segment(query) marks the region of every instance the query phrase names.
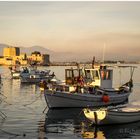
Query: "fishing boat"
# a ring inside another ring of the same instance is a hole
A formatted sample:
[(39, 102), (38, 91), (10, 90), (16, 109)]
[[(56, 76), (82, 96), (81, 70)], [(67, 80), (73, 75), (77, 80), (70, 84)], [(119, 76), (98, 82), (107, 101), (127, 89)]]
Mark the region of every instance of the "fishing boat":
[[(73, 68), (65, 70), (65, 80), (66, 82), (61, 84), (57, 83), (53, 83), (51, 88), (49, 84), (47, 85), (45, 90), (44, 91), (46, 102), (49, 108), (55, 108), (74, 107), (92, 107), (105, 106), (119, 104), (123, 103), (127, 101), (129, 96), (132, 91), (133, 84), (132, 77), (133, 74), (132, 73), (129, 81), (118, 88), (114, 88), (112, 87), (113, 75), (113, 70), (105, 66), (101, 66), (98, 68), (85, 69), (81, 68), (73, 69)], [(134, 72), (134, 68), (132, 72), (133, 73)]]
[(55, 76), (54, 73), (50, 74), (50, 70), (47, 70), (43, 71), (37, 70), (37, 68), (33, 67), (22, 67), (22, 69), (20, 73), (21, 84), (22, 83), (38, 83), (42, 81), (40, 80), (47, 80), (51, 79)]
[(18, 66), (12, 66), (14, 67), (9, 67), (11, 74), (12, 79), (19, 79), (20, 77), (20, 67)]
[(89, 119), (93, 124), (97, 125), (101, 125), (118, 124), (122, 124), (136, 122), (136, 121), (140, 121), (140, 108), (138, 107), (131, 107), (125, 106), (127, 107), (118, 107), (113, 109), (101, 108), (97, 110), (93, 110), (88, 108), (83, 109), (84, 113), (84, 114), (88, 120)]

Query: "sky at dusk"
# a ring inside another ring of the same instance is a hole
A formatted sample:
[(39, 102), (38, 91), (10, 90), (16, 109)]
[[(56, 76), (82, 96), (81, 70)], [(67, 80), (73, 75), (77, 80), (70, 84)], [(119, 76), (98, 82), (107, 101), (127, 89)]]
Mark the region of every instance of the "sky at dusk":
[(54, 51), (63, 52), (69, 51), (67, 52), (89, 53), (93, 53), (98, 55), (102, 55), (103, 48), (105, 43), (105, 53), (109, 56), (118, 55), (118, 57), (123, 57), (123, 53), (127, 54), (127, 57), (131, 57), (139, 59), (140, 45), (140, 1), (100, 1), (88, 1), (90, 2), (82, 1), (72, 1), (68, 2), (60, 1), (46, 1), (38, 2), (40, 1), (20, 2), (21, 1), (13, 2), (4, 2), (0, 1), (0, 43), (3, 43), (15, 46), (19, 46), (30, 47), (35, 45), (39, 45), (47, 48)]

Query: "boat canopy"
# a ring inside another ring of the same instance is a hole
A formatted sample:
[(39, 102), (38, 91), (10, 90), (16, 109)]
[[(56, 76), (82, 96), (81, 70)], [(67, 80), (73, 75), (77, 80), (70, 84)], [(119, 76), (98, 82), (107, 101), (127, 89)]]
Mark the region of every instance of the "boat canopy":
[(96, 68), (92, 69), (94, 68), (88, 69), (82, 68), (72, 69), (74, 68), (68, 69), (66, 69), (65, 72), (65, 76), (66, 84), (70, 85), (74, 85), (78, 84), (79, 78), (82, 77), (85, 85), (89, 85), (102, 87), (107, 88), (112, 88), (112, 83), (113, 71), (112, 69), (108, 69), (105, 67), (99, 67), (101, 68)]

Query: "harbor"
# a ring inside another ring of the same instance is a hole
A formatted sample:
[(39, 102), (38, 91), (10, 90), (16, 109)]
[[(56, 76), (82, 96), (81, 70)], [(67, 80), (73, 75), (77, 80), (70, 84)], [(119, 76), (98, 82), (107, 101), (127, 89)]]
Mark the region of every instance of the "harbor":
[[(119, 138), (140, 138), (139, 131), (140, 133), (139, 123), (122, 124), (118, 126), (119, 125), (113, 127), (113, 125), (109, 126), (101, 126), (99, 129), (94, 126), (90, 126), (87, 124), (87, 120), (82, 112), (82, 108), (60, 109), (52, 109), (46, 108), (46, 102), (43, 94), (40, 90), (38, 84), (33, 84), (21, 83), (20, 79), (12, 79), (9, 68), (4, 66), (0, 66), (1, 80), (1, 98), (0, 111), (6, 115), (0, 118), (0, 132), (1, 138), (35, 138), (33, 139), (40, 138), (70, 138), (68, 139), (75, 138)], [(129, 97), (128, 103), (136, 105), (139, 107), (140, 101), (139, 103), (140, 95), (139, 97), (140, 85), (140, 77), (139, 79), (140, 66), (135, 64), (136, 68), (133, 76), (133, 85), (134, 83), (133, 91)], [(130, 76), (129, 68), (121, 69), (123, 68), (114, 69), (113, 78), (114, 76), (113, 86), (118, 86), (128, 80)], [(72, 68), (67, 66), (59, 66), (43, 67), (38, 67), (39, 71), (40, 70), (48, 69), (55, 73), (58, 79), (65, 80), (65, 69)], [(105, 129), (110, 129), (113, 130), (109, 133)], [(120, 80), (120, 78), (120, 71), (122, 76)]]
[(61, 1), (18, 1), (1, 1), (0, 4), (0, 86), (0, 139), (140, 139), (140, 48), (140, 30), (139, 26), (140, 20), (140, 1)]

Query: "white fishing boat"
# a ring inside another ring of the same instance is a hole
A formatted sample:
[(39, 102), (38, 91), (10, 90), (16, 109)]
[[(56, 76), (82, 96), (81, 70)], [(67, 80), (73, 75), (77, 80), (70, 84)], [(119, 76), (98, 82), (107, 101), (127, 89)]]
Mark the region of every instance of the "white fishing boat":
[(40, 80), (47, 80), (51, 79), (55, 76), (54, 73), (50, 74), (50, 70), (40, 71), (33, 67), (28, 68), (30, 67), (22, 67), (22, 69), (20, 73), (21, 84), (22, 83), (38, 83), (42, 81)]
[(136, 107), (120, 107), (122, 108), (118, 107), (120, 108), (111, 109), (103, 108), (105, 109), (101, 108), (103, 109), (94, 110), (87, 108), (83, 109), (84, 113), (87, 119), (88, 118), (93, 124), (98, 125), (102, 125), (117, 124), (130, 123), (138, 121), (140, 121), (140, 108)]
[[(88, 69), (79, 69), (81, 68), (75, 69), (66, 69), (65, 74), (66, 83), (64, 84), (53, 84), (50, 88), (49, 83), (44, 92), (44, 93), (47, 104), (49, 108), (78, 107), (88, 107), (86, 106), (92, 107), (105, 106), (118, 104), (126, 102), (132, 90), (133, 85), (132, 80), (132, 73), (131, 76), (130, 81), (123, 85), (119, 88), (112, 88), (113, 74), (113, 70), (109, 69), (104, 66), (104, 67)], [(83, 79), (84, 80), (79, 80), (78, 77), (82, 78), (81, 77), (82, 75)]]
[(20, 67), (18, 66), (12, 66), (14, 67), (9, 67), (11, 74), (12, 79), (19, 79), (20, 77)]
[(47, 104), (49, 108), (70, 107), (88, 107), (86, 106), (92, 107), (105, 106), (109, 105), (113, 105), (122, 103), (126, 102), (130, 94), (130, 92), (120, 93), (108, 93), (108, 95), (101, 94), (97, 92), (97, 94), (83, 93), (74, 93), (58, 91), (53, 91), (47, 90), (44, 95), (45, 95), (45, 97)]
[(20, 71), (12, 71), (12, 73), (11, 74), (13, 79), (19, 79), (20, 77)]

